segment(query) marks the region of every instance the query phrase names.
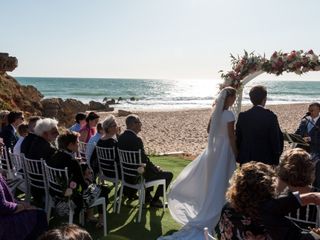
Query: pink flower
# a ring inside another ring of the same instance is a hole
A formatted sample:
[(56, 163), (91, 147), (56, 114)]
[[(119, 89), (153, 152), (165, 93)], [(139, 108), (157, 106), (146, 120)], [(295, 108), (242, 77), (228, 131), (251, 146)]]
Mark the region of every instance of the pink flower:
[(69, 186), (71, 189), (75, 189), (77, 187), (77, 183), (73, 181), (71, 181), (69, 185)]

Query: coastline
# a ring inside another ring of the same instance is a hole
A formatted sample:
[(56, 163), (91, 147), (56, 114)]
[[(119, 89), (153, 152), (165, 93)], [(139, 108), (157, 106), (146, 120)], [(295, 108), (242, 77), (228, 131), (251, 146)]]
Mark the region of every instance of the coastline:
[[(176, 152), (183, 152), (188, 158), (192, 159), (199, 154), (206, 148), (208, 135), (206, 131), (208, 122), (211, 114), (211, 108), (199, 109), (184, 109), (138, 110), (131, 110), (132, 113), (139, 115), (143, 124), (141, 133), (138, 134), (144, 141), (145, 148), (148, 154), (160, 154)], [(274, 112), (278, 117), (279, 123), (282, 131), (293, 132), (295, 131), (308, 108), (309, 103), (299, 103), (295, 104), (286, 104), (266, 105), (266, 108)], [(119, 125), (120, 125), (123, 131), (125, 128), (125, 117), (117, 117)], [(99, 112), (102, 122), (106, 115), (111, 114), (117, 115), (117, 111), (112, 112)], [(242, 105), (242, 111), (249, 109), (252, 105)]]

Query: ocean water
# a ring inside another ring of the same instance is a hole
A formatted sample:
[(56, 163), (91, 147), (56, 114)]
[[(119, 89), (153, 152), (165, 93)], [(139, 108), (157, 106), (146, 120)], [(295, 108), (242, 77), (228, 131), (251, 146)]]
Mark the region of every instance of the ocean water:
[[(113, 99), (117, 99), (120, 97), (124, 99), (119, 104), (113, 105), (118, 109), (175, 109), (198, 108), (206, 108), (211, 107), (214, 97), (219, 90), (219, 84), (222, 80), (165, 80), (143, 79), (115, 79), (109, 78), (105, 79), (99, 78), (61, 78), (15, 77), (22, 85), (33, 85), (47, 98), (58, 97), (64, 99), (69, 98), (73, 98), (87, 103), (92, 100), (102, 102), (104, 98)], [(269, 81), (251, 81), (244, 87), (243, 104), (249, 104), (248, 92), (253, 85), (260, 84), (266, 86), (268, 90), (268, 104), (277, 104), (302, 103), (316, 101), (320, 101), (320, 81), (281, 81), (271, 80)], [(131, 96), (138, 100), (130, 101)]]

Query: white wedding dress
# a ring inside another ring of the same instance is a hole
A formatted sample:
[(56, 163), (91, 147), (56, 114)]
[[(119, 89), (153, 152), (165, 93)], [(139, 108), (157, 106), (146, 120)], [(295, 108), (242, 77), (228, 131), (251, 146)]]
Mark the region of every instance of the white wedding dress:
[(226, 93), (222, 91), (216, 101), (216, 107), (211, 117), (211, 121), (208, 139), (208, 145), (202, 154), (201, 154), (187, 166), (182, 171), (172, 185), (168, 197), (168, 207), (173, 218), (178, 222), (184, 225), (182, 229), (169, 236), (158, 237), (158, 240), (169, 240), (173, 239), (186, 240), (204, 240), (203, 228), (208, 227), (211, 232), (219, 220), (221, 210), (226, 201), (225, 198), (225, 193), (229, 185), (229, 180), (236, 168), (236, 164), (233, 152), (229, 141), (227, 123), (235, 120), (233, 113), (228, 110), (223, 110), (223, 107)]

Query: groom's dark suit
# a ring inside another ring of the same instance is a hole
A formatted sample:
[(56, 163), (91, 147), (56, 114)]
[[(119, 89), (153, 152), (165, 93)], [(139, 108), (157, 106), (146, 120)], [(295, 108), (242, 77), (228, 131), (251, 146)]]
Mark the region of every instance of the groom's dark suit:
[(252, 161), (256, 161), (265, 163), (271, 165), (278, 165), (280, 156), (282, 152), (283, 148), (283, 136), (278, 123), (277, 116), (271, 111), (266, 109), (261, 106), (254, 106), (247, 111), (240, 113), (238, 119), (236, 126), (236, 140), (239, 154), (236, 161), (242, 164)]
[[(141, 161), (146, 164), (145, 174), (144, 174), (146, 181), (150, 181), (158, 179), (165, 179), (166, 181), (166, 188), (169, 185), (173, 177), (172, 173), (167, 171), (163, 171), (153, 164), (145, 153), (144, 146), (141, 138), (136, 135), (137, 134), (132, 131), (128, 130), (126, 130), (119, 136), (118, 141), (118, 149), (133, 151), (136, 151), (141, 150), (142, 157)], [(162, 194), (162, 189), (158, 187), (158, 188), (155, 194), (154, 199), (158, 199)]]

